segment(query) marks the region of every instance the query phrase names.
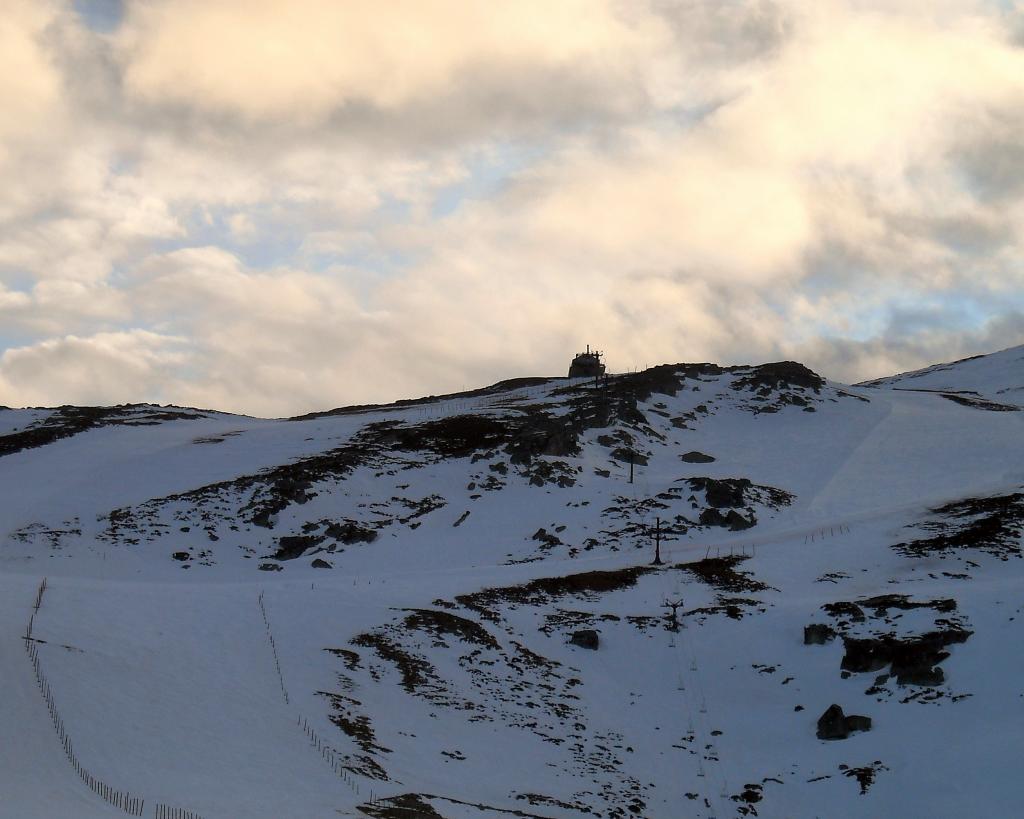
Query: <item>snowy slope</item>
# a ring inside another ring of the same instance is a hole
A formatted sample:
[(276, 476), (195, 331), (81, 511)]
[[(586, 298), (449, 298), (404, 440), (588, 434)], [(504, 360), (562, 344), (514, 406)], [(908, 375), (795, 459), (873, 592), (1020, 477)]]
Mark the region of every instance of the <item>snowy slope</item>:
[(884, 386), (898, 389), (934, 391), (958, 396), (964, 401), (979, 399), (992, 403), (992, 410), (1004, 405), (1017, 407), (1024, 405), (1024, 387), (1021, 383), (1020, 373), (1024, 363), (1024, 346), (1016, 346), (994, 353), (976, 356), (958, 361), (935, 365), (919, 370), (867, 382), (860, 386)]
[[(31, 635), (62, 721), (82, 763), (105, 782), (146, 798), (145, 816), (160, 802), (206, 817), (356, 816), (537, 817), (832, 817), (1014, 815), (1011, 769), (1024, 744), (1011, 726), (1019, 709), (1021, 596), (1022, 414), (987, 406), (1010, 403), (1024, 381), (1020, 349), (855, 387), (829, 382), (792, 362), (743, 368), (671, 364), (607, 382), (530, 379), (460, 395), (271, 421), (172, 407), (0, 411), (0, 649), (11, 695), (0, 701), (0, 736), (25, 739), (0, 753), (0, 817), (126, 815), (83, 786), (61, 749), (25, 653), (23, 637), (40, 579), (48, 579)], [(816, 720), (831, 703), (872, 718), (872, 730), (829, 741), (815, 737)], [(582, 628), (599, 632), (596, 651), (570, 642)], [(824, 645), (804, 645), (804, 626), (821, 624)], [(652, 567), (653, 531), (660, 526), (664, 566)], [(673, 629), (665, 601), (676, 601), (682, 627)]]

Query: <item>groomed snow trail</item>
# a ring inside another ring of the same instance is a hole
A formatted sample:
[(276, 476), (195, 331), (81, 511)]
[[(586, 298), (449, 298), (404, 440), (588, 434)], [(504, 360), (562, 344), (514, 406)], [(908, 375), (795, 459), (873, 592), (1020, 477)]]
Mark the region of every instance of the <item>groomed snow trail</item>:
[(958, 406), (936, 394), (875, 390), (864, 390), (874, 403), (886, 403), (888, 410), (841, 463), (836, 464), (832, 475), (807, 505), (808, 516), (829, 522), (860, 512), (891, 510), (917, 504), (922, 506), (984, 492), (987, 487), (999, 488), (1024, 482), (1024, 467), (992, 469), (994, 465), (1006, 463), (1006, 445), (1024, 433), (1022, 412), (986, 412)]
[(0, 769), (3, 773), (3, 787), (0, 796), (0, 819), (53, 819), (63, 817), (106, 819), (125, 814), (109, 805), (85, 787), (70, 765), (58, 740), (24, 648), (24, 629), (30, 615), (38, 579), (27, 576), (3, 574), (0, 578), (0, 707)]
[(49, 641), (41, 653), (49, 680), (81, 761), (104, 780), (143, 796), (149, 806), (158, 802), (182, 807), (206, 817), (279, 817), (285, 819), (334, 816), (357, 803), (350, 790), (327, 768), (295, 724), (295, 716), (284, 704), (251, 584), (232, 586), (61, 580), (50, 582), (45, 603), (36, 619), (36, 635)]

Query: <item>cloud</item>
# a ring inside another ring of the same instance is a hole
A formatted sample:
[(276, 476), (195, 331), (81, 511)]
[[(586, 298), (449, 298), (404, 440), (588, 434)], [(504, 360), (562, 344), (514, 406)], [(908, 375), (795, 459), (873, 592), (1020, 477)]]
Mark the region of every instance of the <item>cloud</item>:
[(460, 97), (478, 104), (485, 93), (504, 106), (548, 109), (568, 90), (588, 97), (591, 104), (614, 108), (635, 107), (627, 94), (603, 95), (593, 92), (621, 87), (643, 94), (640, 72), (648, 48), (669, 42), (661, 21), (638, 6), (628, 15), (609, 0), (523, 0), (510, 4), (455, 0), (353, 0), (343, 3), (320, 0), (285, 5), (271, 0), (180, 0), (131, 5), (118, 36), (126, 89), (135, 98), (159, 105), (173, 104), (260, 120), (294, 117), (308, 123), (349, 107), (387, 112)]
[(842, 369), (850, 383), (867, 380), (925, 367), (940, 362), (958, 360), (969, 356), (987, 353), (1019, 345), (1024, 335), (1024, 312), (1012, 310), (972, 330), (952, 330), (941, 311), (934, 312), (928, 321), (922, 315), (911, 332), (893, 323), (878, 337), (862, 340), (847, 338), (819, 338), (787, 348), (789, 357), (813, 361), (820, 371), (827, 373)]
[(8, 349), (0, 358), (0, 403), (16, 406), (31, 405), (53, 405), (53, 395), (64, 395), (64, 402), (87, 405), (137, 402), (141, 393), (150, 400), (159, 401), (164, 394), (162, 384), (185, 360), (180, 350), (183, 340), (140, 330), (126, 332), (102, 333), (88, 337), (68, 336), (47, 340), (31, 346)]
[(589, 341), (606, 349), (613, 369), (687, 358), (736, 362), (795, 356), (837, 378), (862, 378), (976, 351), (971, 345), (1012, 342), (1024, 304), (1024, 165), (1016, 142), (1024, 116), (1024, 51), (1015, 39), (1021, 16), (985, 2), (864, 0), (695, 2), (691, 0), (524, 0), (514, 5), (443, 0), (301, 3), (151, 0), (130, 4), (108, 32), (90, 29), (65, 2), (14, 2), (0, 23), (0, 101), (13, 114), (0, 123), (0, 316), (8, 349), (0, 363), (4, 403), (159, 399), (272, 415), (460, 388), (524, 373), (561, 373), (574, 349)]
[[(56, 6), (46, 0), (11, 0), (5, 7), (0, 22), (0, 103), (5, 114), (0, 121), (0, 144), (12, 139), (30, 139), (40, 130), (52, 124), (61, 107), (61, 76), (42, 42), (47, 26), (51, 24), (56, 14)], [(0, 151), (0, 162), (5, 154)]]

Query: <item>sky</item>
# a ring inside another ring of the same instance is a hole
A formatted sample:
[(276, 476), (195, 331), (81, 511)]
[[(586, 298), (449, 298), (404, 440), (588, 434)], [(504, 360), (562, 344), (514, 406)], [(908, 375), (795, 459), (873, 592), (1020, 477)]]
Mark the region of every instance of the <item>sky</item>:
[(604, 350), (612, 372), (679, 360), (741, 364), (795, 358), (831, 378), (852, 382), (1024, 342), (1024, 4), (991, 0), (413, 0), (4, 0), (0, 32), (0, 405), (19, 406), (155, 401), (270, 416), (452, 391), (525, 375), (564, 375), (573, 354), (590, 344)]

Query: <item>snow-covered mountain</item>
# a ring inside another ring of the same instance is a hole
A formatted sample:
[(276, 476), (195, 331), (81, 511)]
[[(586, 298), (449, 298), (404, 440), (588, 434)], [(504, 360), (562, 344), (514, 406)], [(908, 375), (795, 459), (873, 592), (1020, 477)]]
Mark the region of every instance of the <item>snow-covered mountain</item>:
[(854, 386), (834, 383), (793, 362), (726, 368), (708, 364), (667, 365), (601, 380), (521, 379), (466, 393), (275, 420), (156, 406), (0, 410), (0, 666), (5, 684), (0, 706), (0, 817), (184, 816), (219, 817), (652, 817), (944, 817), (1017, 815), (1014, 767), (1024, 747), (1021, 676), (1022, 578), (1024, 347)]
[(926, 368), (872, 381), (866, 382), (860, 386), (890, 387), (896, 389), (930, 391), (944, 394), (948, 399), (969, 405), (981, 401), (990, 404), (987, 408), (993, 410), (1019, 408), (1024, 404), (1024, 386), (1020, 375), (1024, 366), (1024, 347), (1018, 346), (987, 355), (979, 355), (954, 362), (934, 365)]

